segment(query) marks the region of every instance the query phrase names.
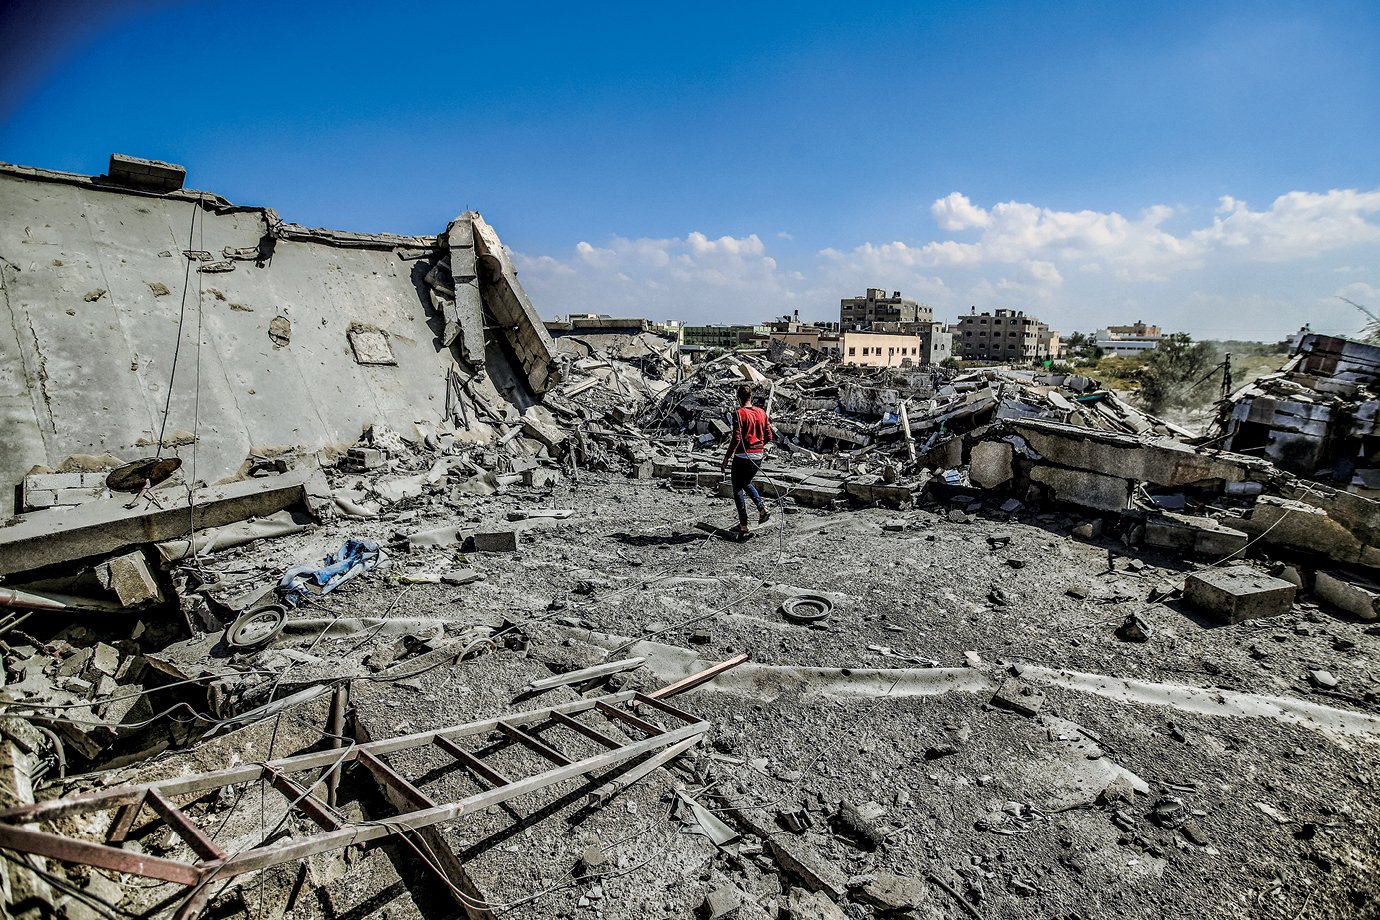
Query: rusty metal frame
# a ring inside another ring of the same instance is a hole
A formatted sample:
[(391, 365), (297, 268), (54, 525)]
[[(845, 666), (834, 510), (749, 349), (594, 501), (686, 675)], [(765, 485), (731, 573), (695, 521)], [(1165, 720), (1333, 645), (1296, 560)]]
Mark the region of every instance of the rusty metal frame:
[[(317, 853), (365, 843), (451, 821), (566, 780), (598, 771), (702, 737), (710, 723), (631, 690), (389, 739), (144, 784), (116, 788), (0, 811), (0, 848), (198, 888), (181, 915), (193, 916), (209, 896), (204, 884), (301, 859)], [(321, 833), (226, 854), (172, 801), (175, 796), (204, 795), (214, 789), (261, 780), (286, 798), (290, 807), (321, 828)], [(362, 765), (381, 782), (399, 791), (416, 809), (385, 820), (349, 824), (308, 791), (348, 765)], [(436, 804), (380, 759), (385, 754), (435, 745), (493, 787), (454, 802)], [(647, 736), (574, 762), (518, 726), (561, 725), (607, 746), (614, 740), (590, 726), (572, 729), (575, 714), (594, 712), (640, 730)], [(486, 735), (497, 731), (553, 762), (551, 770), (510, 780), (456, 743), (461, 739)], [(188, 862), (129, 851), (121, 847), (142, 809), (170, 827), (202, 859)], [(116, 814), (105, 842), (90, 841), (24, 826), (82, 814), (115, 810)], [(664, 728), (630, 714), (624, 706), (648, 703), (681, 724)], [(291, 778), (298, 773), (312, 774), (305, 784)]]

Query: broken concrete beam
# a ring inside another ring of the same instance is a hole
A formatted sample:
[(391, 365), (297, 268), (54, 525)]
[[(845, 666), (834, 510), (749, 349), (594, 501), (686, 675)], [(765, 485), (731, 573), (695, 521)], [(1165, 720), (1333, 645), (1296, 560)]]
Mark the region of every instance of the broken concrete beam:
[[(909, 505), (912, 501), (914, 492), (910, 486), (903, 484), (888, 484), (883, 482), (867, 483), (848, 481), (843, 488), (847, 494), (863, 502), (878, 502), (897, 507)], [(838, 497), (836, 493), (828, 493), (831, 499)]]
[(1374, 620), (1380, 617), (1380, 585), (1338, 572), (1318, 571), (1315, 576), (1313, 592), (1319, 599), (1363, 620)]
[(970, 459), (969, 476), (970, 482), (979, 488), (994, 489), (1010, 481), (1014, 475), (1013, 462), (1014, 450), (1011, 444), (1001, 441), (981, 441), (972, 447)]
[(1227, 569), (1209, 569), (1190, 575), (1185, 584), (1184, 599), (1193, 608), (1233, 624), (1249, 618), (1277, 616), (1288, 612), (1292, 607), (1297, 589), (1292, 583), (1267, 575), (1247, 566), (1235, 566)]
[[(161, 507), (143, 503), (127, 509), (123, 500), (107, 500), (87, 503), (64, 512), (25, 517), (11, 526), (0, 528), (0, 576), (96, 556), (110, 556), (128, 547), (180, 537), (188, 530), (189, 512), (182, 490), (166, 493)], [(319, 471), (301, 469), (280, 475), (252, 479), (195, 491), (195, 517), (198, 527), (216, 527), (269, 514), (307, 502), (316, 489), (330, 489), (311, 480), (320, 477)]]
[(509, 256), (495, 232), (478, 213), (468, 212), (459, 219), (462, 224), (467, 218), (471, 225), (479, 288), (484, 303), (491, 310), (518, 359), (531, 391), (540, 398), (552, 381), (550, 368), (555, 352), (555, 346), (540, 317), (523, 290)]
[(1008, 423), (1011, 429), (1021, 435), (1035, 452), (1048, 463), (1170, 487), (1184, 486), (1209, 480), (1239, 482), (1272, 467), (1268, 462), (1237, 454), (1200, 450), (1167, 438), (1143, 438), (1070, 426), (1052, 422), (1027, 419)]
[[(0, 722), (0, 809), (34, 804), (34, 780), (41, 763), (40, 753), (48, 743), (37, 729), (23, 719), (4, 717)], [(3, 884), (4, 901), (0, 906), (0, 913), (23, 920), (50, 916), (53, 904), (53, 891), (39, 873), (47, 870), (47, 861), (42, 857), (30, 856), (37, 873), (19, 862), (6, 860), (0, 868), (0, 880)]]
[(1224, 525), (1212, 518), (1165, 512), (1147, 517), (1145, 524), (1145, 543), (1150, 546), (1187, 554), (1217, 559), (1231, 558), (1244, 552), (1250, 537), (1246, 533)]
[(1262, 494), (1257, 500), (1249, 516), (1240, 522), (1240, 528), (1264, 544), (1284, 547), (1324, 555), (1339, 563), (1356, 563), (1375, 568), (1380, 566), (1380, 551), (1362, 541), (1353, 527), (1332, 517), (1327, 510), (1307, 502)]
[(106, 178), (115, 183), (144, 190), (164, 193), (181, 189), (185, 181), (186, 170), (183, 166), (166, 162), (118, 154), (111, 154)]
[(1032, 481), (1048, 487), (1054, 500), (1104, 511), (1122, 511), (1128, 507), (1133, 484), (1129, 480), (1086, 471), (1056, 467), (1037, 465), (1030, 469), (1029, 477)]

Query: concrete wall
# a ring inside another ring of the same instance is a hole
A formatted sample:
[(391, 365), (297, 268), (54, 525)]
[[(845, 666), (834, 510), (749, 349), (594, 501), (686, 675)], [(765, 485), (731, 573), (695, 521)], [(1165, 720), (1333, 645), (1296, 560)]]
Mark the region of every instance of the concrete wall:
[[(376, 422), (406, 433), (415, 422), (439, 424), (446, 413), (447, 374), (461, 356), (440, 343), (444, 322), (433, 308), (424, 277), (440, 255), (437, 239), (315, 231), (283, 224), (271, 210), (231, 207), (217, 196), (185, 191), (153, 196), (99, 186), (88, 178), (0, 165), (0, 445), (0, 487), (9, 490), (36, 464), (55, 469), (73, 457), (110, 454), (124, 462), (155, 454), (176, 350), (181, 342), (164, 452), (182, 456), (191, 473), (191, 432), (199, 417), (195, 477), (210, 484), (236, 477), (252, 454), (348, 446)], [(505, 258), (494, 256), (495, 284), (507, 292), (500, 315), (521, 338), (519, 356), (530, 379), (545, 382), (544, 333), (520, 329), (525, 296), (505, 277)], [(351, 328), (385, 342), (384, 363), (357, 363)], [(490, 391), (511, 369), (490, 367), (474, 384)], [(210, 252), (211, 261), (193, 260), (184, 292), (189, 231), (195, 213), (190, 249)], [(185, 292), (186, 322), (178, 327)], [(290, 329), (286, 341), (270, 336)]]

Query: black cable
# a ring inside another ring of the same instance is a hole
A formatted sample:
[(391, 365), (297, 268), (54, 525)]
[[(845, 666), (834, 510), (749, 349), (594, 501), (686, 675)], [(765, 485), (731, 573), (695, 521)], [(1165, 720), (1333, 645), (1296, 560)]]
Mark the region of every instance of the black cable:
[[(164, 415), (159, 433), (156, 457), (161, 459), (164, 447), (164, 441), (170, 410), (185, 319), (187, 294), (189, 287), (192, 257), (184, 253), (186, 265), (179, 316), (178, 331), (169, 379)], [(190, 254), (194, 237), (197, 213), (200, 206), (200, 196), (193, 204), (188, 239), (187, 250)]]

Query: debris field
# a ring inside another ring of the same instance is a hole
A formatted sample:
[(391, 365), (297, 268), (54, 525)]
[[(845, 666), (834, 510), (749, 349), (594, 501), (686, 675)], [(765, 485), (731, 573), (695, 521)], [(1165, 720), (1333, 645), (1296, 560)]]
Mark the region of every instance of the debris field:
[[(576, 327), (541, 320), (493, 227), (469, 211), (432, 238), (316, 231), (184, 186), (181, 167), (115, 155), (105, 177), (0, 165), (0, 369), (17, 395), (0, 403), (12, 511), (0, 529), (0, 864), (7, 915), (81, 917), (927, 918), (1380, 917), (1373, 773), (1379, 759), (1380, 506), (1370, 489), (1369, 395), (1380, 385), (1380, 348), (1306, 335), (1287, 367), (1222, 402), (1216, 428), (1201, 436), (1150, 415), (1088, 377), (1011, 368), (858, 370), (797, 346), (737, 350), (695, 363), (641, 322)], [(742, 540), (721, 463), (735, 389), (747, 382), (777, 435), (757, 482), (772, 516)]]

